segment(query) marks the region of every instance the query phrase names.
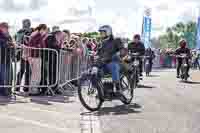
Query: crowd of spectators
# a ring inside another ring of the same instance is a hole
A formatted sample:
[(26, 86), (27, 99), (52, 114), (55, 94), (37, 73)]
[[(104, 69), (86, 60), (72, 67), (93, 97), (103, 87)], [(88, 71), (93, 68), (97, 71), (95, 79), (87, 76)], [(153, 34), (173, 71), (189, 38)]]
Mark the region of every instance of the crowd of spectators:
[[(67, 29), (62, 29), (58, 26), (53, 26), (51, 29), (48, 25), (44, 24), (40, 24), (36, 27), (32, 27), (30, 19), (24, 19), (22, 23), (22, 28), (17, 32), (13, 38), (11, 36), (9, 32), (10, 27), (8, 23), (4, 22), (0, 22), (0, 49), (1, 53), (0, 60), (0, 95), (11, 95), (11, 87), (7, 88), (4, 86), (12, 86), (13, 76), (13, 68), (12, 63), (15, 57), (20, 64), (19, 71), (17, 75), (16, 85), (20, 86), (22, 83), (22, 79), (24, 75), (24, 83), (25, 87), (23, 88), (23, 92), (30, 92), (30, 88), (26, 86), (32, 86), (31, 78), (37, 70), (37, 73), (41, 73), (40, 78), (41, 79), (40, 84), (41, 85), (47, 84), (47, 73), (51, 73), (48, 78), (54, 83), (56, 79), (56, 65), (58, 61), (52, 53), (49, 55), (52, 59), (47, 62), (46, 52), (37, 50), (38, 49), (52, 49), (58, 51), (62, 50), (66, 50), (74, 53), (75, 54), (82, 55), (86, 56), (90, 51), (96, 51), (97, 47), (97, 40), (94, 38), (89, 38), (83, 37), (78, 34), (72, 33)], [(27, 47), (28, 48), (33, 48), (32, 50), (20, 52), (14, 57), (10, 57), (16, 54), (12, 54), (14, 47), (17, 48)], [(21, 90), (19, 86), (15, 90), (17, 93)], [(44, 94), (45, 89), (40, 90), (40, 94)], [(51, 68), (51, 72), (44, 69)], [(6, 93), (5, 90), (10, 90)]]

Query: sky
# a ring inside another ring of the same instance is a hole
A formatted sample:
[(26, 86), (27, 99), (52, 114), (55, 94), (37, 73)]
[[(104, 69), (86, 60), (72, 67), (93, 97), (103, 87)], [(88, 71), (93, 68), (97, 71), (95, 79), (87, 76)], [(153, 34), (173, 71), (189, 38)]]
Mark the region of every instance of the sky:
[(0, 21), (8, 21), (12, 28), (12, 32), (16, 32), (21, 26), (21, 20), (25, 18), (31, 18), (34, 27), (40, 23), (45, 23), (50, 26), (57, 25), (64, 29), (69, 29), (73, 32), (78, 32), (97, 31), (98, 27), (102, 25), (107, 24), (112, 25), (115, 36), (121, 36), (132, 37), (136, 33), (141, 33), (142, 27), (142, 18), (144, 14), (144, 10), (147, 8), (151, 8), (152, 20), (152, 36), (157, 36), (161, 34), (165, 31), (168, 26), (171, 26), (180, 21), (185, 22), (192, 20), (196, 21), (199, 13), (198, 8), (200, 5), (200, 0), (0, 0)]

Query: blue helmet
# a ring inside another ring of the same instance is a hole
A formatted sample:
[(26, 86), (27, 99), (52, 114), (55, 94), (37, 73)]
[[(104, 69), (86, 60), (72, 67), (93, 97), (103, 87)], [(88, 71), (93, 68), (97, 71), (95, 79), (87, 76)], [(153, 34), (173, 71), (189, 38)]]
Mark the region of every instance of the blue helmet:
[(107, 36), (111, 36), (113, 34), (112, 31), (112, 27), (108, 25), (104, 25), (100, 27), (98, 31), (101, 32), (105, 32)]

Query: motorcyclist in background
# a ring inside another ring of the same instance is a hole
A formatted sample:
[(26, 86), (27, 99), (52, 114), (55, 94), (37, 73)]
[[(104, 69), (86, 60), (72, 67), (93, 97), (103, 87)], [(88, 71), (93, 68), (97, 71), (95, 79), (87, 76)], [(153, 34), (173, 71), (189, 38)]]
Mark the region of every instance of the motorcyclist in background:
[(109, 73), (109, 71), (112, 75), (112, 78), (114, 86), (116, 86), (116, 91), (120, 93), (121, 92), (120, 79), (120, 71), (121, 67), (120, 65), (121, 59), (121, 55), (122, 57), (124, 53), (123, 50), (123, 45), (120, 39), (114, 39), (111, 26), (107, 25), (104, 25), (99, 28), (100, 35), (102, 40), (100, 46), (97, 51), (97, 55), (99, 60), (97, 64), (98, 64), (98, 67), (102, 68), (104, 73)]
[[(139, 53), (139, 56), (144, 56), (145, 54), (145, 47), (142, 41), (141, 42), (141, 38), (139, 34), (136, 34), (134, 37), (132, 42), (128, 44), (128, 51), (132, 53)], [(144, 76), (142, 75), (143, 69), (143, 62), (141, 58), (140, 60), (140, 66), (139, 64), (140, 72), (140, 76)]]
[[(185, 41), (184, 39), (179, 42), (180, 47), (175, 51), (175, 55), (186, 54), (188, 55), (186, 56), (190, 57), (186, 59), (187, 65), (188, 65), (187, 72), (188, 78), (189, 76), (189, 71), (190, 67), (189, 62), (189, 58), (191, 57), (191, 53), (189, 48), (187, 48), (187, 44), (186, 39)], [(182, 63), (182, 58), (177, 58), (178, 63), (177, 68), (177, 78), (180, 78), (180, 70)]]
[(155, 54), (153, 50), (151, 48), (147, 48), (145, 52), (145, 56), (149, 56), (148, 60), (149, 58), (150, 68), (150, 73), (152, 71), (153, 59), (155, 58)]

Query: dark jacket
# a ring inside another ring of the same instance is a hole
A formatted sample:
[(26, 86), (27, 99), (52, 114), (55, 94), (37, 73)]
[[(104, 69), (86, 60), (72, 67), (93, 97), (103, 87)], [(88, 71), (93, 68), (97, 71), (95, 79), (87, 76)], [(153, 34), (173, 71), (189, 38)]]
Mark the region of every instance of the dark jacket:
[(136, 53), (136, 52), (140, 53), (140, 56), (143, 56), (145, 53), (145, 48), (143, 43), (141, 42), (140, 42), (136, 44), (135, 42), (132, 42), (128, 44), (128, 50), (132, 53)]
[(55, 34), (57, 33), (52, 33), (48, 34), (48, 36), (45, 40), (45, 45), (48, 47), (46, 48), (56, 49), (54, 50), (59, 50), (60, 48), (58, 44), (57, 46), (57, 40)]
[[(191, 53), (189, 48), (178, 48), (175, 52), (176, 55), (185, 54), (187, 54), (188, 57), (191, 58)], [(178, 60), (181, 60), (181, 58), (178, 58)]]
[[(48, 35), (44, 42), (45, 42), (46, 48), (57, 50), (58, 53), (60, 49), (59, 45), (57, 45), (57, 40), (55, 34), (56, 33), (52, 33), (48, 34)], [(44, 54), (42, 54), (42, 56), (45, 55), (45, 57), (41, 57), (48, 61), (49, 60), (56, 60), (56, 54), (55, 56), (54, 52), (49, 51), (45, 50)]]
[(19, 45), (22, 44), (27, 45), (27, 44), (29, 41), (31, 35), (33, 31), (33, 29), (31, 28), (29, 29), (22, 29), (18, 31), (16, 36), (16, 40)]
[(145, 52), (145, 56), (150, 56), (150, 59), (154, 59), (155, 58), (155, 54), (154, 51), (150, 50), (146, 50)]
[(11, 59), (13, 54), (13, 48), (11, 48), (9, 44), (10, 44), (12, 40), (10, 36), (8, 35), (3, 34), (0, 30), (0, 64), (9, 64), (11, 63)]
[(98, 49), (97, 55), (98, 55), (103, 63), (107, 63), (111, 62), (114, 55), (122, 49), (123, 49), (123, 47), (122, 43), (120, 39), (115, 39), (111, 38), (111, 39), (103, 41)]

